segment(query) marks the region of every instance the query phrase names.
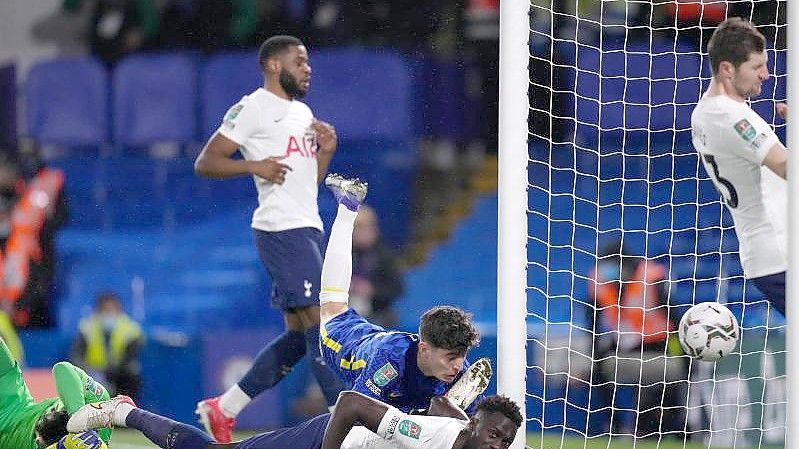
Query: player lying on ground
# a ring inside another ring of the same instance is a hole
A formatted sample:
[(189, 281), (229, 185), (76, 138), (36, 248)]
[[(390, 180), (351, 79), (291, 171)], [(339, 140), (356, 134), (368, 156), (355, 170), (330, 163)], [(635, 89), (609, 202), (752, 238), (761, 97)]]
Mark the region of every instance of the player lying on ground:
[(469, 370), (470, 376), (462, 376), (464, 369), (470, 367), (465, 357), (469, 349), (479, 343), (479, 334), (471, 322), (471, 315), (455, 307), (444, 306), (434, 307), (422, 315), (418, 334), (390, 331), (370, 323), (348, 306), (349, 292), (352, 273), (352, 238), (354, 223), (358, 209), (366, 197), (367, 185), (357, 179), (347, 179), (333, 173), (325, 178), (325, 184), (333, 193), (339, 205), (335, 221), (332, 227), (322, 269), (320, 300), (320, 334), (322, 353), (327, 363), (346, 382), (350, 389), (384, 402), (406, 412), (426, 408), (432, 397), (448, 394), (465, 409), (477, 398), (477, 389), (483, 392), (491, 376), (490, 362), (486, 359), (479, 360)]
[(333, 414), (324, 414), (292, 427), (259, 434), (236, 443), (216, 443), (206, 434), (195, 427), (177, 422), (136, 407), (129, 402), (118, 398), (82, 408), (69, 419), (68, 431), (79, 432), (106, 427), (129, 427), (139, 430), (159, 447), (167, 449), (207, 449), (214, 448), (247, 449), (361, 449), (365, 448), (386, 449), (449, 449), (506, 448), (511, 444), (522, 421), (519, 407), (505, 396), (493, 395), (479, 403), (471, 420), (449, 398), (439, 397), (432, 400), (428, 411), (442, 416), (408, 415), (389, 405), (352, 391), (346, 391), (340, 395)]
[[(0, 449), (32, 449), (49, 446), (64, 436), (68, 416), (86, 404), (110, 399), (106, 388), (95, 381), (81, 369), (67, 362), (56, 363), (52, 370), (59, 396), (35, 402), (24, 381), (20, 366), (12, 356), (4, 341), (0, 338)], [(101, 438), (106, 442), (110, 440), (111, 430), (105, 429), (100, 432)], [(119, 401), (131, 400), (125, 397)]]

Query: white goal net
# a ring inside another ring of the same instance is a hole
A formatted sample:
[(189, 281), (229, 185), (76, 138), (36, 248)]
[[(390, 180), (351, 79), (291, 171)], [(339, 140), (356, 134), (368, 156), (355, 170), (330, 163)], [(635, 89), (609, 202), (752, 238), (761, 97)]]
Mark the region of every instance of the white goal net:
[[(711, 77), (705, 45), (717, 23), (730, 15), (751, 20), (767, 38), (770, 76), (759, 97), (752, 99), (752, 107), (773, 126), (784, 143), (785, 123), (775, 116), (775, 103), (786, 100), (786, 1), (531, 1), (529, 36), (529, 145), (527, 169), (527, 362), (525, 391), (528, 447), (633, 447), (636, 441), (653, 441), (653, 447), (770, 447), (783, 445), (786, 427), (785, 320), (743, 276), (732, 221), (691, 143), (690, 115)], [(620, 296), (645, 296), (650, 299), (638, 308), (647, 318), (676, 324), (690, 305), (711, 300), (726, 304), (740, 320), (741, 336), (734, 352), (717, 363), (694, 361), (682, 354), (675, 335), (655, 334), (641, 344), (641, 335), (629, 331), (642, 316), (624, 312), (612, 315)]]

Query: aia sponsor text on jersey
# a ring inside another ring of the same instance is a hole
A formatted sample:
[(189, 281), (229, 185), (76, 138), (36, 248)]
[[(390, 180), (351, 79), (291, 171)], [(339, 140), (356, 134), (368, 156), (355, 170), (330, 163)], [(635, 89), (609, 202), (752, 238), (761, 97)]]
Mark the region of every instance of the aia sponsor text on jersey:
[(311, 158), (315, 158), (317, 153), (318, 146), (316, 140), (315, 135), (311, 133), (307, 133), (303, 136), (298, 138), (292, 135), (289, 136), (286, 149), (285, 156), (288, 157), (292, 156), (293, 154), (297, 154), (302, 157)]

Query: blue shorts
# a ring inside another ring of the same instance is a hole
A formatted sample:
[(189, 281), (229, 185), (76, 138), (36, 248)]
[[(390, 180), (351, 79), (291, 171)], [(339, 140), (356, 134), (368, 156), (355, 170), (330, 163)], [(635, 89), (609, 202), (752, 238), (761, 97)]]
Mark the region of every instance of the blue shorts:
[(369, 322), (352, 309), (331, 319), (320, 328), (320, 343), (321, 351), (325, 361), (331, 368), (350, 387), (358, 374), (350, 367), (346, 370), (341, 367), (347, 367), (355, 358), (356, 352), (369, 335), (385, 332), (384, 328)]
[(321, 278), (323, 233), (315, 228), (301, 228), (283, 231), (269, 232), (254, 229), (256, 246), (260, 257), (272, 280), (272, 307), (285, 311), (300, 308), (319, 305), (319, 286)]
[(330, 414), (323, 414), (293, 427), (280, 429), (253, 436), (242, 441), (235, 446), (235, 449), (321, 449), (326, 427), (330, 418)]
[(785, 309), (786, 273), (784, 272), (774, 274), (750, 279), (755, 285), (766, 297), (773, 306), (781, 313), (785, 316)]

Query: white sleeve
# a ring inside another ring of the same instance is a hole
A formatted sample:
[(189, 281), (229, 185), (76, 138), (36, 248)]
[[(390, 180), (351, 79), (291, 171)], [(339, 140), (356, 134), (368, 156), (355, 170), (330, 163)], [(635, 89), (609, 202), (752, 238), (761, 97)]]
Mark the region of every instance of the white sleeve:
[(224, 116), (223, 121), (218, 130), (220, 134), (235, 142), (240, 145), (244, 145), (248, 138), (252, 136), (260, 128), (260, 109), (254, 102), (244, 98), (242, 101), (231, 107)]
[(373, 433), (361, 426), (356, 426), (351, 429), (342, 445), (342, 449), (451, 449), (461, 431), (468, 425), (468, 421), (451, 418), (421, 415), (410, 415), (401, 413), (394, 413), (379, 430), (380, 435)]
[(401, 449), (451, 449), (460, 432), (466, 427), (469, 421), (459, 420), (454, 418), (420, 415), (406, 415), (399, 422), (393, 437), (397, 447)]
[(779, 141), (771, 126), (766, 123), (757, 113), (747, 106), (743, 106), (739, 111), (730, 112), (729, 117), (731, 120), (730, 126), (734, 129), (729, 134), (732, 141), (729, 142), (729, 148), (737, 155), (757, 164), (762, 164), (768, 152), (773, 145)]

